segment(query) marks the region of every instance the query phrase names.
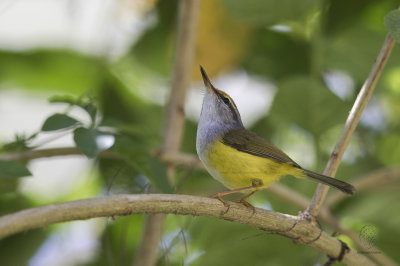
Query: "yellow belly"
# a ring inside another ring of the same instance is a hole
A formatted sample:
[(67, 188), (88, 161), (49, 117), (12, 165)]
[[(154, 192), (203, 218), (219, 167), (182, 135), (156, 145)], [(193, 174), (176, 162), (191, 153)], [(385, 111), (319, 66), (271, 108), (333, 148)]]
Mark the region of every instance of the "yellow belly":
[(261, 180), (263, 189), (283, 176), (290, 175), (300, 177), (304, 177), (302, 170), (287, 163), (282, 163), (272, 159), (260, 157), (239, 151), (218, 141), (216, 141), (209, 149), (207, 153), (207, 159), (206, 166), (213, 177), (224, 184), (228, 189), (234, 189), (252, 186), (254, 182)]

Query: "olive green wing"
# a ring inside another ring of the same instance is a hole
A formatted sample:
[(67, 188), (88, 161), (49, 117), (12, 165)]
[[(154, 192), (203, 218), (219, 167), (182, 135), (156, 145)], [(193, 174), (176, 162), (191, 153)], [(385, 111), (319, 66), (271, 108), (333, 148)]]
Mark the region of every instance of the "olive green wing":
[(222, 143), (238, 150), (239, 151), (261, 157), (274, 159), (279, 162), (289, 163), (298, 167), (302, 168), (296, 163), (287, 155), (277, 147), (265, 139), (250, 131), (245, 129), (241, 129), (239, 130), (232, 130), (225, 134), (222, 138)]

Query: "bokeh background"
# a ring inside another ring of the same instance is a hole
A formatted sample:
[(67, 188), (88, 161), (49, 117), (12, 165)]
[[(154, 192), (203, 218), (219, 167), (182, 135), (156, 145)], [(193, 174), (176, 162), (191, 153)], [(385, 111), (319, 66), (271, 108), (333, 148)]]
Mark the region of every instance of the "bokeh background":
[[(104, 146), (129, 156), (128, 160), (66, 156), (33, 160), (27, 165), (33, 177), (0, 179), (0, 215), (35, 206), (116, 193), (145, 193), (154, 188), (165, 192), (170, 190), (162, 163), (151, 155), (160, 147), (164, 115), (163, 108), (170, 91), (177, 22), (177, 1), (135, 0), (2, 0), (0, 5), (0, 142), (4, 145), (1, 156), (34, 148), (75, 147), (72, 130), (43, 131), (42, 124), (54, 113), (65, 113), (86, 125), (95, 125), (108, 134)], [(322, 171), (338, 138), (348, 113), (362, 84), (368, 75), (385, 37), (384, 16), (400, 4), (394, 0), (334, 0), (250, 0), (202, 0), (200, 8), (195, 57), (185, 108), (187, 117), (181, 152), (195, 154), (195, 136), (202, 98), (202, 84), (198, 65), (203, 65), (216, 87), (226, 91), (236, 102), (246, 126), (275, 143), (305, 168)], [(168, 215), (158, 253), (158, 265), (316, 265), (327, 260), (324, 255), (311, 248), (277, 235), (259, 232), (256, 228), (208, 218)], [(60, 224), (19, 234), (0, 240), (0, 265), (132, 265), (141, 236), (144, 219), (141, 214), (127, 217), (105, 218)], [(396, 46), (349, 146), (337, 175), (342, 179), (351, 182), (382, 169), (397, 171), (400, 165), (400, 49)], [(390, 181), (364, 189), (335, 205), (333, 211), (344, 227), (357, 233), (366, 225), (377, 229), (377, 247), (394, 260), (400, 262), (398, 247), (400, 240), (400, 184), (398, 171)], [(178, 193), (206, 196), (225, 189), (204, 171), (181, 165), (176, 174)], [(255, 206), (295, 215), (301, 209), (266, 191), (257, 194), (251, 201)], [(314, 183), (285, 177), (280, 182), (310, 199), (316, 187)], [(89, 109), (82, 108), (82, 102), (97, 110), (94, 123)], [(343, 237), (351, 247), (352, 240)], [(327, 232), (333, 231), (321, 224)]]

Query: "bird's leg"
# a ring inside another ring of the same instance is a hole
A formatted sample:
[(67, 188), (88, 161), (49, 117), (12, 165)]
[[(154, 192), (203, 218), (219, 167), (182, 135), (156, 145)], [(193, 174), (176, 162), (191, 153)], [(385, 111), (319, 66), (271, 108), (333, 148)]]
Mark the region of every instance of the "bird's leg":
[(240, 203), (252, 209), (254, 214), (255, 210), (254, 206), (247, 202), (247, 199), (251, 197), (252, 195), (258, 191), (263, 184), (261, 180), (259, 179), (255, 179), (253, 180), (252, 181), (252, 186), (241, 188), (225, 191), (217, 193), (209, 197), (217, 199), (220, 201), (228, 208), (226, 212), (229, 210), (229, 204), (226, 200), (222, 199), (222, 196), (245, 191), (251, 190), (253, 191), (238, 201)]
[(231, 191), (222, 191), (224, 192), (220, 192), (213, 195), (209, 197), (212, 198), (214, 198), (219, 200), (220, 201), (224, 204), (224, 206), (229, 208), (229, 205), (227, 201), (223, 199), (222, 200), (222, 196), (229, 194), (231, 193), (226, 193)]
[(255, 190), (253, 191), (244, 197), (242, 198), (238, 201), (237, 202), (242, 204), (247, 207), (252, 209), (254, 214), (255, 210), (255, 207), (251, 204), (248, 202), (247, 203), (247, 199), (248, 199), (258, 191), (259, 190)]
[(250, 193), (239, 200), (238, 202), (249, 208), (251, 208), (253, 211), (253, 215), (255, 212), (255, 207), (248, 202), (247, 201), (250, 197), (254, 195), (263, 185), (263, 184), (262, 180), (258, 179), (253, 179), (252, 182), (252, 186), (254, 190)]
[[(222, 199), (223, 196), (231, 194), (245, 191), (249, 190), (253, 190), (256, 188), (253, 186), (249, 186), (251, 187), (247, 187), (230, 190), (219, 192), (209, 197), (217, 199), (223, 203), (225, 207), (227, 207), (228, 208), (225, 213), (229, 210), (230, 205), (229, 204), (226, 200)], [(242, 203), (246, 206), (249, 206), (244, 203)], [(250, 194), (254, 194), (253, 192)], [(250, 205), (249, 202), (248, 204)]]

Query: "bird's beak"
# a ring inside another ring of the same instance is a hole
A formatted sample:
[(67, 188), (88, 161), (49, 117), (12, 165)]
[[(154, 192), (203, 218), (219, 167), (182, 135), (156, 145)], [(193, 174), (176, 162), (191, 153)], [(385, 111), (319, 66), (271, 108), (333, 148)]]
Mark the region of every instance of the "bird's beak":
[(205, 86), (209, 89), (215, 93), (216, 91), (216, 89), (212, 84), (203, 67), (201, 66), (200, 65), (200, 70), (202, 75)]

